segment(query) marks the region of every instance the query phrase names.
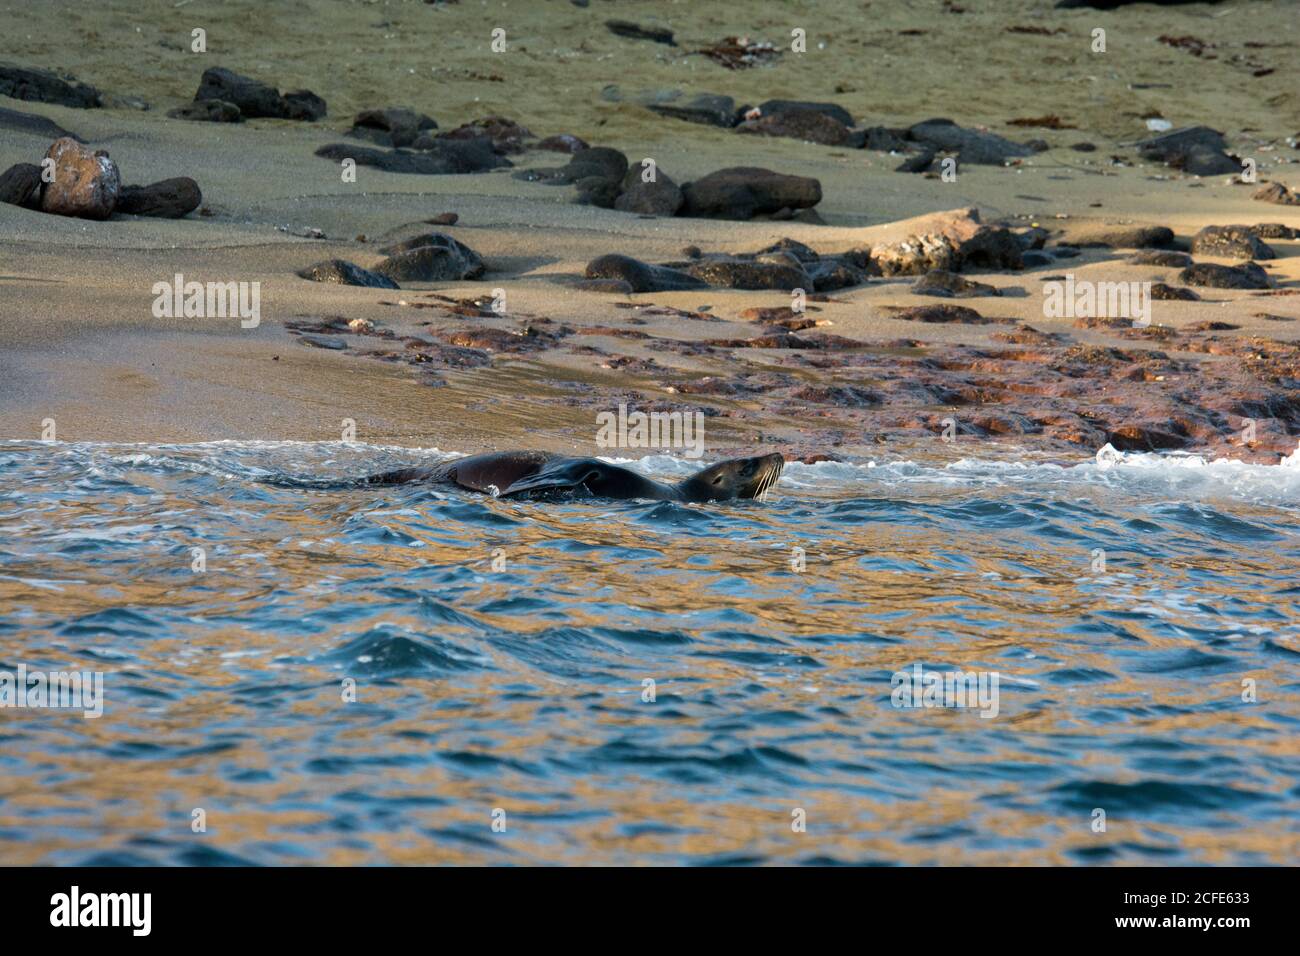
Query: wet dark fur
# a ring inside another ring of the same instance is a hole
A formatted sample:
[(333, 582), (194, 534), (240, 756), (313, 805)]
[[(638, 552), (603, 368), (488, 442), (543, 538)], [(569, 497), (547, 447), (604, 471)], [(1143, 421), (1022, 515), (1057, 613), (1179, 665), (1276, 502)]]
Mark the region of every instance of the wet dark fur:
[(505, 497), (580, 493), (603, 498), (664, 500), (697, 502), (759, 497), (779, 478), (784, 462), (780, 454), (728, 460), (706, 468), (674, 485), (656, 481), (636, 472), (592, 458), (559, 456), (535, 451), (507, 451), (465, 457), (428, 468), (407, 468), (370, 476), (356, 483), (361, 486), (392, 486), (417, 482), (448, 483), (470, 490)]

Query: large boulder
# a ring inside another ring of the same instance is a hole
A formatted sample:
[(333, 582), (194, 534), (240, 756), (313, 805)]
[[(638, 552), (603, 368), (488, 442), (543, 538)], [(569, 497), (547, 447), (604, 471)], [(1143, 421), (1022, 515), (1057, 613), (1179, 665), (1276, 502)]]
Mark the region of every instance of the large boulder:
[(202, 193), (196, 181), (188, 177), (177, 177), (145, 186), (127, 186), (122, 189), (117, 208), (120, 213), (161, 218), (180, 218), (197, 208), (202, 202)]
[(635, 165), (628, 170), (623, 180), (621, 193), (614, 202), (614, 208), (627, 212), (664, 217), (675, 216), (685, 199), (680, 189), (670, 177), (656, 168), (654, 181), (643, 181), (644, 171), (640, 165)]
[(106, 151), (90, 149), (67, 136), (53, 142), (45, 157), (54, 161), (53, 180), (45, 184), (41, 207), (47, 213), (98, 220), (109, 219), (117, 204), (122, 191), (119, 170)]
[(821, 182), (814, 178), (788, 175), (757, 167), (730, 167), (712, 173), (682, 187), (685, 202), (680, 213), (694, 217), (749, 220), (757, 215), (768, 215), (786, 210), (811, 208), (822, 200)]
[[(78, 108), (94, 108), (102, 105), (101, 93), (94, 87), (81, 83), (70, 77), (65, 78), (45, 70), (26, 68), (7, 63), (0, 63), (0, 95), (22, 100), (43, 102)], [(7, 29), (17, 29), (15, 20), (10, 20)]]
[(194, 99), (196, 103), (216, 99), (237, 106), (242, 116), (305, 120), (320, 120), (327, 114), (325, 100), (306, 90), (293, 91), (282, 96), (274, 87), (222, 67), (212, 67), (204, 71)]

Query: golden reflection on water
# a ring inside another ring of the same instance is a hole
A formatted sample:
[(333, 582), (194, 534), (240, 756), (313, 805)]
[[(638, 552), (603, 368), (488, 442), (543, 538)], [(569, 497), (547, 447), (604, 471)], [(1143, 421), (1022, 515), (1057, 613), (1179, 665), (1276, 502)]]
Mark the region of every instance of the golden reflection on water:
[[(1052, 538), (1023, 527), (965, 527), (918, 510), (838, 521), (789, 513), (819, 504), (790, 494), (767, 505), (676, 508), (661, 521), (650, 505), (548, 505), (413, 492), (390, 501), (354, 492), (297, 496), (208, 487), (200, 502), (160, 480), (124, 500), (74, 499), (6, 511), (0, 607), (23, 608), (31, 627), (0, 631), (0, 658), (107, 670), (107, 714), (97, 721), (66, 713), (4, 711), (5, 773), (0, 774), (0, 863), (80, 862), (113, 850), (171, 862), (200, 847), (255, 861), (327, 863), (664, 863), (688, 860), (893, 862), (915, 864), (1076, 864), (1100, 847), (1116, 848), (1118, 862), (1295, 862), (1300, 836), (1257, 814), (1296, 805), (1295, 624), (1252, 626), (1241, 611), (1286, 608), (1286, 556), (1237, 546), (1230, 559), (1146, 553), (1112, 528), (1110, 572), (1090, 572), (1091, 539)], [(1089, 810), (1067, 811), (1048, 792), (1071, 779), (1126, 784), (1169, 775), (1142, 769), (1126, 742), (1181, 741), (1180, 760), (1235, 759), (1246, 773), (1236, 784), (1273, 802), (1186, 814), (1110, 812), (1106, 833), (1091, 832)], [(998, 670), (1003, 679), (1000, 717), (984, 721), (973, 711), (893, 709), (889, 676), (918, 662), (935, 669)], [(385, 675), (337, 658), (338, 649), (379, 626), (408, 637), (439, 636), (467, 653), (458, 669)], [(1241, 670), (1149, 669), (1183, 652), (1233, 653), (1205, 643), (1206, 632), (1253, 647), (1269, 630), (1281, 653), (1244, 658)], [(166, 627), (128, 636), (52, 633), (65, 623), (120, 608), (166, 611)], [(187, 571), (193, 540), (209, 544), (205, 574)], [(1261, 704), (1240, 704), (1243, 677), (1258, 680)], [(1102, 676), (1065, 684), (1052, 676), (1066, 668)], [(342, 703), (340, 680), (356, 676), (358, 702)], [(207, 811), (208, 832), (190, 832), (193, 808)], [(790, 570), (793, 546), (806, 550), (807, 571)], [(807, 810), (807, 833), (791, 831), (793, 809)], [(506, 833), (490, 828), (495, 807), (507, 811)], [(656, 681), (657, 702), (641, 701), (643, 679)], [(492, 571), (493, 549), (504, 549), (506, 571)], [(572, 644), (560, 629), (583, 629), (586, 639)]]

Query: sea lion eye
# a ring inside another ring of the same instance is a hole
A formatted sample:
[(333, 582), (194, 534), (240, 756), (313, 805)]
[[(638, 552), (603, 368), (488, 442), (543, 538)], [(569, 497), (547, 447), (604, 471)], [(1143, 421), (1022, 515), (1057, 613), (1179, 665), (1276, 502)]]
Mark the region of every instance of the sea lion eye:
[(717, 475), (713, 480), (712, 484), (716, 485), (720, 484), (722, 477), (721, 475)]

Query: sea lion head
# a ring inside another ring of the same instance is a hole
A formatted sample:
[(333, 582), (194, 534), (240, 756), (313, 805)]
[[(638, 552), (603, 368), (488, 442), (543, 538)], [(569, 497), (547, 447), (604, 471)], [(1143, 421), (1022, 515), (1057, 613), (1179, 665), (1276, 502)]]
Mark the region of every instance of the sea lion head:
[(779, 452), (761, 456), (728, 460), (712, 465), (680, 483), (678, 487), (683, 500), (697, 502), (746, 498), (761, 498), (780, 476), (784, 465), (784, 458)]

